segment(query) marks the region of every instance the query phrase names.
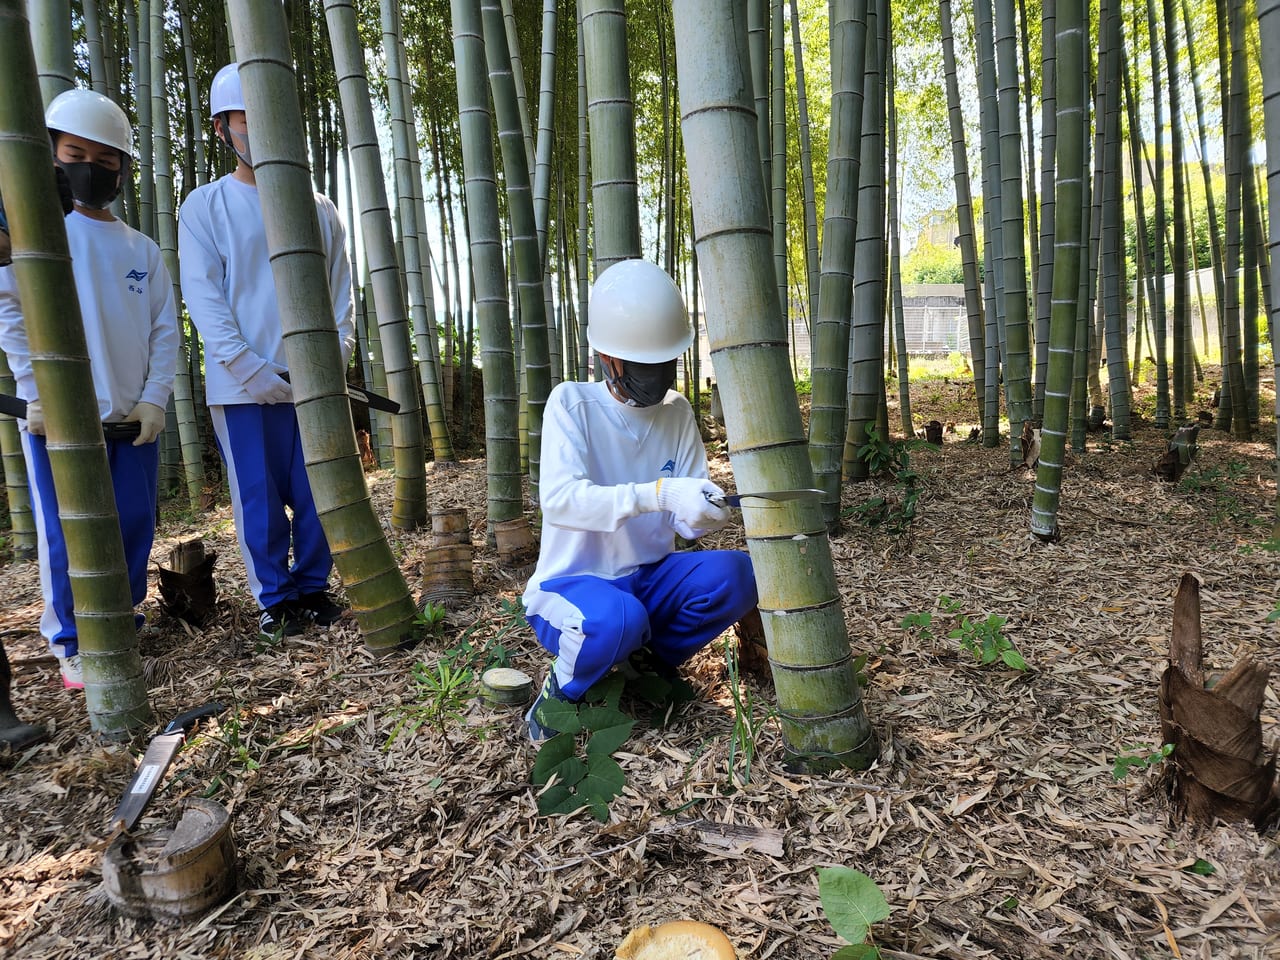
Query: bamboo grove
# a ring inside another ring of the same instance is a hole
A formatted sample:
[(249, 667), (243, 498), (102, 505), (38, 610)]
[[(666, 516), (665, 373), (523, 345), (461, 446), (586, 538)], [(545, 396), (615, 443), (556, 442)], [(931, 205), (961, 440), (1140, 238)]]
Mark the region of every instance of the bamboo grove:
[[(114, 98), (137, 124), (138, 164), (118, 214), (159, 242), (179, 291), (174, 213), (191, 189), (227, 172), (235, 161), (213, 138), (204, 103), (215, 70), (239, 58), (272, 221), (296, 262), (278, 264), (277, 284), (299, 308), (285, 323), (308, 459), (337, 563), (371, 649), (393, 650), (412, 634), (412, 603), (363, 486), (356, 430), (367, 431), (368, 453), (395, 475), (393, 527), (412, 531), (428, 517), (423, 470), (484, 444), (490, 523), (536, 516), (541, 409), (556, 382), (594, 376), (585, 336), (589, 283), (615, 261), (645, 256), (677, 278), (710, 349), (710, 371), (696, 349), (685, 359), (681, 387), (698, 406), (713, 376), (724, 405), (729, 451), (740, 485), (820, 486), (822, 506), (746, 523), (791, 750), (857, 764), (874, 740), (861, 709), (826, 546), (845, 484), (868, 478), (868, 438), (914, 433), (902, 295), (921, 221), (944, 222), (955, 244), (943, 257), (964, 294), (962, 325), (982, 443), (1022, 463), (1024, 427), (1043, 430), (1030, 534), (1053, 540), (1068, 448), (1083, 454), (1087, 432), (1107, 422), (1115, 441), (1132, 436), (1134, 384), (1155, 382), (1155, 428), (1170, 431), (1196, 416), (1191, 391), (1213, 361), (1222, 369), (1214, 426), (1248, 440), (1264, 420), (1259, 388), (1276, 353), (1271, 274), (1276, 237), (1260, 157), (1280, 158), (1274, 4), (1193, 0), (980, 0), (974, 5), (876, 0), (576, 0), (298, 0), (193, 4), (186, 0), (3, 0), (5, 31), (29, 17), (35, 70), (6, 55), (0, 75), (29, 111), (74, 84)], [(331, 342), (307, 324), (317, 290), (303, 208), (310, 189), (333, 197), (347, 218), (360, 345), (345, 375)], [(200, 344), (189, 324), (162, 453), (162, 488), (200, 510), (215, 496)], [(0, 417), (5, 486), (15, 555), (32, 556), (34, 536), (14, 422)], [(2, 117), (0, 186), (7, 201), (30, 182), (17, 115)], [(348, 413), (343, 378), (398, 401), (400, 413)], [(54, 249), (57, 238), (15, 232), (15, 244)], [(802, 419), (796, 380), (811, 379), (809, 418)], [(786, 682), (787, 670), (828, 677), (819, 685)], [(896, 389), (901, 423), (890, 425), (888, 394)], [(0, 361), (0, 393), (13, 389)]]

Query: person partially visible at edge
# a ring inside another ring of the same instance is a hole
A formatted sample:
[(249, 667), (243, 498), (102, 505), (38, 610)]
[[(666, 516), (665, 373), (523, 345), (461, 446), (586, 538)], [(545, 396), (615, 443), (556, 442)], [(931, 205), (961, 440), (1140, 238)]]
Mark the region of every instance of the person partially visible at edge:
[[(204, 342), (206, 398), (220, 452), (226, 465), (237, 535), (251, 590), (259, 608), (259, 632), (265, 638), (299, 634), (311, 623), (327, 628), (341, 617), (345, 608), (328, 589), (332, 560), (307, 477), (287, 367), (277, 295), (270, 264), (237, 63), (221, 67), (211, 85), (210, 109), (215, 135), (236, 157), (235, 172), (194, 190), (180, 207), (179, 250), (184, 299)], [(350, 265), (344, 251), (345, 230), (332, 201), (317, 193), (315, 199), (344, 366), (355, 347)]]
[[(107, 207), (129, 180), (133, 133), (125, 113), (106, 97), (88, 90), (69, 90), (52, 100), (45, 115), (57, 165), (67, 173), (75, 208), (65, 221), (76, 291), (78, 295), (99, 414), (104, 422), (137, 421), (140, 434), (134, 439), (107, 438), (106, 445), (116, 507), (119, 517), (133, 604), (138, 606), (146, 596), (148, 559), (154, 538), (158, 479), (158, 442), (177, 367), (179, 341), (173, 287), (156, 242), (114, 217)], [(67, 556), (46, 444), (44, 415), (36, 387), (13, 267), (0, 268), (0, 342), (16, 379), (19, 396), (27, 402), (27, 419), (20, 423), (35, 522), (43, 608), (39, 629), (59, 661), (64, 686), (82, 689), (83, 683)]]
[(535, 744), (557, 733), (541, 719), (541, 706), (551, 698), (575, 703), (614, 667), (637, 654), (667, 676), (757, 605), (757, 591), (749, 555), (738, 551), (675, 552), (675, 535), (692, 540), (723, 527), (729, 514), (710, 499), (724, 494), (708, 477), (706, 454), (690, 403), (673, 387), (677, 360), (694, 338), (681, 292), (660, 268), (642, 260), (628, 260), (613, 265), (597, 279), (590, 294), (588, 339), (606, 371), (603, 382), (562, 382), (549, 394), (543, 421), (540, 486), (543, 519), (539, 559), (523, 596), (527, 618), (539, 641), (554, 657), (539, 695), (525, 717), (530, 738)]

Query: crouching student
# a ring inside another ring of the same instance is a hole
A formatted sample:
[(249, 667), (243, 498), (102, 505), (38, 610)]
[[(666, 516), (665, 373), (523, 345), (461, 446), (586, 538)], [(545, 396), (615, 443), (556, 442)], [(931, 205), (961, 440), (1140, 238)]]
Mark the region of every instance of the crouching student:
[[(57, 165), (67, 173), (75, 208), (65, 221), (99, 414), (104, 423), (137, 421), (140, 431), (135, 439), (107, 439), (106, 446), (116, 506), (119, 516), (133, 604), (138, 605), (146, 596), (148, 560), (154, 537), (158, 475), (158, 443), (176, 370), (179, 343), (172, 284), (155, 242), (114, 217), (107, 207), (128, 181), (132, 152), (132, 129), (124, 112), (105, 96), (86, 90), (69, 90), (52, 100), (45, 114)], [(46, 445), (44, 416), (33, 373), (27, 336), (13, 267), (0, 268), (0, 347), (7, 355), (21, 398), (27, 401), (27, 419), (20, 424), (36, 528), (43, 609), (39, 629), (59, 661), (64, 687), (84, 688), (67, 557)]]
[(540, 706), (549, 699), (576, 702), (615, 666), (644, 648), (658, 669), (671, 673), (757, 604), (757, 592), (749, 555), (738, 551), (675, 552), (675, 535), (691, 540), (724, 527), (729, 514), (709, 499), (724, 494), (708, 477), (706, 454), (690, 403), (673, 389), (677, 359), (694, 340), (682, 295), (662, 269), (642, 260), (629, 260), (612, 265), (594, 284), (589, 303), (588, 340), (605, 368), (605, 381), (560, 383), (549, 395), (543, 420), (540, 485), (543, 520), (539, 561), (523, 595), (527, 617), (539, 641), (554, 657), (540, 693), (526, 715), (529, 737), (536, 743), (556, 734), (540, 718)]

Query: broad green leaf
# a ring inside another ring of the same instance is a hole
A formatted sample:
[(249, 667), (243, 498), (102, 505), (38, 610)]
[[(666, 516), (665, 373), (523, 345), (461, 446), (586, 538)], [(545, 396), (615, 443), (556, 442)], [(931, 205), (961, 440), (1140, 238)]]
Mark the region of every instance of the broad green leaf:
[(1185, 872), (1189, 872), (1201, 876), (1210, 876), (1216, 872), (1216, 867), (1211, 863), (1203, 859), (1197, 858), (1192, 864), (1184, 868)]
[(662, 704), (668, 701), (671, 690), (671, 683), (655, 674), (644, 674), (627, 682), (627, 689), (632, 696), (647, 703), (654, 704)]
[(860, 943), (858, 944), (850, 944), (843, 947), (833, 955), (832, 960), (878, 960), (881, 956), (879, 949), (874, 944)]
[(538, 797), (538, 806), (539, 814), (543, 816), (574, 813), (588, 802), (568, 787), (557, 784), (546, 791)]
[(589, 757), (600, 754), (609, 755), (613, 753), (625, 743), (635, 725), (635, 721), (629, 718), (625, 718), (622, 722), (605, 727), (593, 728), (593, 733), (588, 741), (586, 751)]
[(608, 675), (588, 689), (582, 699), (584, 703), (597, 703), (602, 701), (606, 704), (616, 708), (625, 685), (625, 679), (619, 674), (615, 672)]
[(601, 802), (606, 804), (621, 793), (625, 784), (625, 777), (621, 767), (613, 758), (607, 755), (596, 754), (588, 757), (586, 775), (578, 784), (578, 792), (584, 798), (584, 802)]
[(571, 786), (579, 782), (586, 773), (586, 765), (574, 753), (575, 741), (571, 735), (561, 734), (544, 743), (537, 756), (531, 776), (534, 783), (540, 785), (548, 783), (553, 775), (559, 777), (559, 782)]
[(872, 924), (885, 920), (890, 914), (890, 909), (883, 894), (872, 879), (851, 867), (818, 868), (820, 897), (826, 917), (838, 934), (855, 945), (864, 941)]
[(579, 716), (579, 708), (574, 704), (555, 699), (547, 699), (539, 706), (538, 719), (545, 727), (563, 733), (574, 734), (580, 731), (582, 726)]
[(1027, 670), (1027, 665), (1023, 657), (1015, 649), (1006, 649), (1001, 655), (1004, 662), (1009, 666), (1016, 670), (1023, 671)]

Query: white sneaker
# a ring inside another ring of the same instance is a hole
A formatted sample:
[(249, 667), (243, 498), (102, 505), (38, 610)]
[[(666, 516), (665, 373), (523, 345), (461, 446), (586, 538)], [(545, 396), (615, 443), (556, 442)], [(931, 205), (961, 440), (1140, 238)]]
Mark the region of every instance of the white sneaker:
[(62, 656), (58, 658), (62, 680), (65, 689), (84, 689), (85, 685), (83, 677), (80, 654), (69, 656)]

